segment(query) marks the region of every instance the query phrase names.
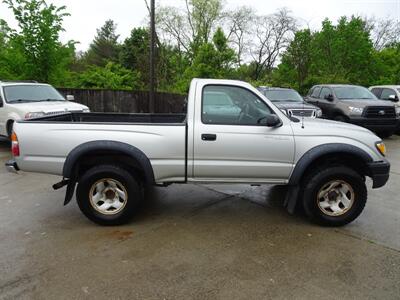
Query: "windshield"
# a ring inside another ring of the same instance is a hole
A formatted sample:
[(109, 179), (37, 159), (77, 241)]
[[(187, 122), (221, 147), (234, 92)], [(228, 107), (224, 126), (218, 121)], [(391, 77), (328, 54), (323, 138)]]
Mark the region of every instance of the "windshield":
[(303, 99), (296, 91), (292, 90), (266, 90), (265, 92), (264, 90), (264, 95), (270, 100), (273, 102), (303, 102)]
[(4, 92), (5, 98), (8, 103), (28, 102), (49, 101), (65, 101), (64, 97), (54, 88), (52, 86), (42, 85), (13, 85), (4, 87)]
[(335, 87), (333, 88), (337, 98), (341, 100), (360, 99), (362, 99), (377, 100), (376, 96), (366, 88), (358, 86), (343, 86), (341, 87)]

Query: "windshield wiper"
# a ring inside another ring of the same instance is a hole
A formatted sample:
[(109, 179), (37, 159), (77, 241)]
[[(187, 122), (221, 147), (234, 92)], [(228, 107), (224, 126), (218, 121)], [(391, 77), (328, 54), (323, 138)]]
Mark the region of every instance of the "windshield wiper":
[(66, 100), (59, 99), (55, 99), (47, 98), (49, 99), (45, 99), (37, 100), (41, 102), (54, 101), (64, 101)]
[(17, 102), (15, 103), (30, 102), (37, 102), (38, 100), (22, 99), (13, 99), (15, 100), (11, 100), (7, 101), (10, 103), (14, 103)]

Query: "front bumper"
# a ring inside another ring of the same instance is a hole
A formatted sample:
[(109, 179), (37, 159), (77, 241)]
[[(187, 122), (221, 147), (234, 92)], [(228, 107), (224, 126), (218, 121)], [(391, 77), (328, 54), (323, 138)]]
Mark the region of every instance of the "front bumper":
[(373, 181), (373, 188), (378, 188), (384, 186), (387, 182), (389, 178), (390, 168), (390, 163), (386, 160), (383, 161), (368, 163), (368, 167), (369, 175)]
[(395, 118), (369, 118), (359, 117), (357, 118), (350, 118), (349, 122), (356, 125), (364, 127), (373, 131), (394, 131), (399, 128), (400, 122), (398, 118), (394, 119)]
[(16, 173), (20, 170), (17, 164), (14, 160), (11, 160), (5, 163), (5, 164), (7, 171), (12, 173)]

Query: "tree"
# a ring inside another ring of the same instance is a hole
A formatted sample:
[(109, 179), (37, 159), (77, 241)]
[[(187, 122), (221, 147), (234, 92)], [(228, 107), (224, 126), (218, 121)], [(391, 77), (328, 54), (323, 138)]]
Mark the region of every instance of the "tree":
[(90, 46), (88, 51), (86, 55), (86, 59), (89, 64), (93, 64), (99, 66), (104, 66), (110, 61), (117, 62), (119, 57), (119, 51), (120, 49), (118, 41), (119, 35), (116, 34), (117, 25), (115, 24), (113, 20), (107, 20), (103, 26), (99, 29), (97, 29), (97, 34)]
[(364, 85), (371, 85), (382, 67), (379, 66), (372, 43), (366, 23), (360, 17), (350, 17), (352, 18), (341, 17), (336, 25), (333, 25), (331, 21), (327, 19), (322, 22), (322, 30), (311, 33), (309, 30), (303, 30), (296, 33), (295, 37), (283, 55), (281, 63), (273, 76), (275, 83), (281, 84), (285, 83), (297, 87), (303, 92), (312, 85), (318, 83), (350, 83)]
[(188, 67), (184, 73), (183, 80), (179, 82), (179, 90), (183, 92), (187, 91), (190, 82), (192, 78), (231, 78), (232, 67), (235, 62), (236, 55), (233, 49), (229, 48), (228, 41), (221, 28), (218, 28), (214, 34), (212, 42), (202, 44), (199, 48), (191, 66)]
[(283, 54), (281, 63), (278, 68), (275, 80), (280, 81), (280, 85), (294, 83), (298, 90), (303, 91), (307, 89), (306, 81), (308, 78), (311, 71), (311, 67), (313, 60), (313, 36), (309, 28), (304, 30), (297, 31), (293, 40), (290, 44), (285, 53)]
[(289, 44), (291, 36), (295, 31), (297, 27), (296, 20), (292, 17), (287, 9), (280, 9), (279, 11), (271, 15), (258, 17), (255, 25), (254, 32), (255, 35), (251, 53), (253, 59), (254, 71), (252, 77), (253, 80), (260, 80), (263, 75), (271, 72), (277, 61), (281, 53)]
[(364, 20), (368, 31), (370, 32), (373, 45), (375, 49), (379, 51), (384, 49), (385, 47), (389, 47), (394, 45), (400, 42), (400, 22), (393, 19), (382, 19), (370, 18)]
[[(65, 17), (70, 15), (65, 12), (65, 6), (57, 7), (52, 4), (48, 4), (43, 0), (2, 0), (13, 12), (15, 18), (18, 23), (18, 30), (9, 28), (7, 43), (9, 48), (8, 55), (8, 60), (9, 69), (13, 70), (13, 74), (14, 78), (35, 79), (39, 81), (57, 83), (62, 81), (62, 77), (72, 59), (74, 48), (74, 42), (70, 42), (64, 45), (59, 41), (59, 35), (63, 30), (62, 23)], [(6, 21), (1, 21), (3, 27), (8, 27)]]
[(237, 62), (240, 67), (244, 58), (243, 57), (246, 53), (249, 47), (249, 43), (251, 32), (251, 27), (253, 27), (253, 22), (256, 18), (255, 14), (252, 8), (244, 6), (234, 10), (230, 11), (226, 13), (226, 17), (228, 29), (228, 33), (227, 37), (230, 42), (235, 48), (237, 55)]
[(191, 58), (194, 58), (199, 47), (204, 44), (210, 42), (214, 30), (217, 26), (222, 13), (222, 0), (185, 0), (185, 10), (183, 11), (171, 6), (162, 6), (158, 8), (157, 17), (158, 28), (161, 32), (160, 36), (165, 40), (173, 43), (181, 50), (189, 54)]
[(142, 86), (139, 73), (134, 71), (129, 70), (118, 64), (113, 62), (109, 62), (103, 67), (95, 66), (91, 66), (85, 71), (81, 73), (77, 76), (78, 78), (74, 84), (75, 87), (84, 88), (94, 88), (115, 89), (138, 90), (142, 88)]

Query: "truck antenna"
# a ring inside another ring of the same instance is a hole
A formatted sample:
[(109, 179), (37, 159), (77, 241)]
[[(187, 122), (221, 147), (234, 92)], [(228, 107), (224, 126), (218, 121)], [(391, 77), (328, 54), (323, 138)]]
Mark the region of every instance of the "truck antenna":
[(301, 123), (301, 127), (302, 129), (306, 128), (304, 126), (304, 104), (305, 100), (303, 97), (302, 106), (301, 121), (302, 125)]

